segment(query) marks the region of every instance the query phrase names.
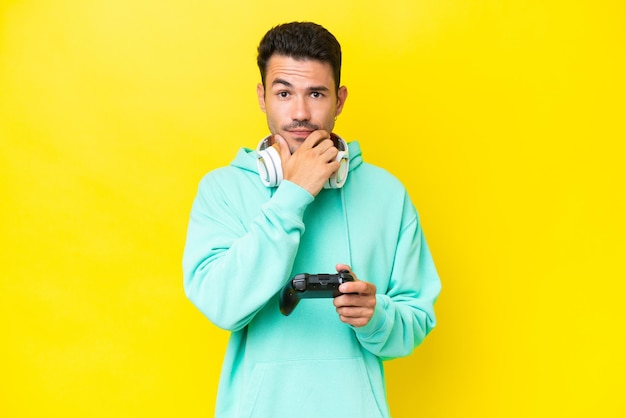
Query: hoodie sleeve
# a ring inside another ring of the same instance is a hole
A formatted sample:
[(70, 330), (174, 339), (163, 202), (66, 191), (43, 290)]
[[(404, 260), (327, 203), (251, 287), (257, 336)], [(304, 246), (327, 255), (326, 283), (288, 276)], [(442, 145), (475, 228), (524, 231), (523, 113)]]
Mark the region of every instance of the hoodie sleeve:
[(202, 313), (217, 326), (227, 330), (235, 331), (244, 328), (254, 316), (282, 287), (289, 276), (304, 228), (302, 219), (307, 205), (313, 201), (313, 197), (307, 191), (288, 181), (283, 181), (272, 197), (263, 204), (257, 214), (245, 225), (243, 211), (231, 197), (241, 192), (227, 186), (218, 176), (209, 174), (201, 182), (198, 193), (192, 207), (183, 259), (184, 286), (186, 294)]
[(377, 301), (374, 314), (369, 323), (363, 327), (353, 327), (357, 337), (365, 349), (385, 360), (407, 356), (420, 344), (436, 324), (434, 309), (434, 304), (441, 289), (439, 277), (414, 208), (407, 198), (405, 205), (405, 216), (408, 220), (401, 230), (397, 246), (388, 289), (384, 294), (377, 294)]

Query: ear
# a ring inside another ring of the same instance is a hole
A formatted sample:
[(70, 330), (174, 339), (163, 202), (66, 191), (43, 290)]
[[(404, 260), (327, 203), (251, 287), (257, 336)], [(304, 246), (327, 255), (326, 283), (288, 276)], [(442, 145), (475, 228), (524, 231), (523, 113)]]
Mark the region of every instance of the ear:
[(261, 109), (264, 113), (266, 112), (265, 99), (265, 90), (262, 83), (258, 83), (260, 84), (257, 84), (257, 93), (259, 104)]
[(335, 116), (339, 116), (341, 113), (346, 100), (348, 95), (348, 91), (346, 86), (342, 86), (338, 89), (337, 96), (337, 104), (336, 109)]

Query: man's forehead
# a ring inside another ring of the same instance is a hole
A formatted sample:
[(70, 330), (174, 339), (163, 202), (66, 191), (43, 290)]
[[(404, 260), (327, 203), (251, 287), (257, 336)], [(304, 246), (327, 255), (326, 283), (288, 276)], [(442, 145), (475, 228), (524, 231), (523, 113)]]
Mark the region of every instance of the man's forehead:
[(329, 63), (311, 59), (301, 59), (289, 57), (281, 55), (275, 55), (270, 58), (267, 65), (266, 78), (270, 85), (277, 81), (283, 84), (286, 82), (291, 83), (302, 82), (306, 80), (316, 81), (314, 84), (321, 84), (329, 88), (334, 84), (332, 69)]

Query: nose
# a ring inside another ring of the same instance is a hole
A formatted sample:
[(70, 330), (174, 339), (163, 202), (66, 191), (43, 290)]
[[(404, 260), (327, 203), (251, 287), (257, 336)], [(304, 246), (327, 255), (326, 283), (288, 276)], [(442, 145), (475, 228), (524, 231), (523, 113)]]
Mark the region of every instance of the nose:
[(307, 102), (306, 97), (299, 97), (295, 100), (293, 100), (292, 115), (292, 120), (298, 120), (302, 121), (306, 120), (310, 120), (311, 115), (310, 114), (309, 104)]

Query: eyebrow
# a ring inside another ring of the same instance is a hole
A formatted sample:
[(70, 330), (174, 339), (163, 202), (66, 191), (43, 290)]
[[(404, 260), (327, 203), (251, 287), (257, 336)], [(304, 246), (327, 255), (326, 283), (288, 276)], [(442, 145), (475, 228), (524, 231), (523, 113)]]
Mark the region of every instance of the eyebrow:
[[(292, 84), (286, 80), (279, 78), (278, 78), (274, 80), (273, 79), (272, 86), (274, 86), (278, 84), (283, 85), (290, 88), (294, 88)], [(321, 85), (323, 86), (312, 86), (307, 88), (308, 91), (329, 91), (328, 87)]]
[(274, 80), (273, 79), (272, 86), (279, 84), (285, 85), (287, 87), (293, 87), (293, 85), (287, 81), (283, 79), (278, 78)]

